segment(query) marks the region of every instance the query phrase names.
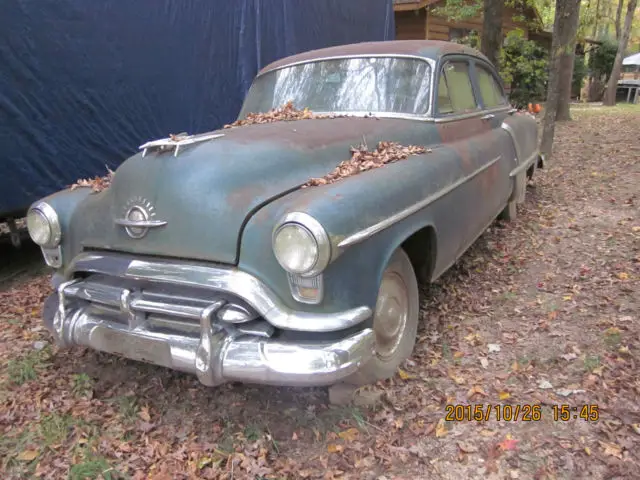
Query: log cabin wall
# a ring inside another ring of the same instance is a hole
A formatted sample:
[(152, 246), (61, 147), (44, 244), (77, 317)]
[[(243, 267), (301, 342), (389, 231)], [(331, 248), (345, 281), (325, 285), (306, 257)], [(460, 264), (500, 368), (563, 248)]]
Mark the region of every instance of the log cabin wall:
[(418, 10), (400, 11), (395, 12), (396, 40), (403, 40), (426, 39), (426, 23), (427, 13), (425, 7)]
[[(432, 13), (433, 6), (415, 10), (395, 12), (396, 36), (397, 40), (423, 39), (449, 41), (460, 36), (466, 35), (470, 30), (474, 30), (480, 34), (482, 30), (482, 15), (460, 21), (450, 21), (445, 18), (437, 16)], [(513, 17), (517, 14), (516, 10), (510, 7), (505, 7), (503, 22), (503, 35), (519, 27), (524, 33), (524, 37), (528, 39), (528, 27), (526, 23), (513, 21)]]

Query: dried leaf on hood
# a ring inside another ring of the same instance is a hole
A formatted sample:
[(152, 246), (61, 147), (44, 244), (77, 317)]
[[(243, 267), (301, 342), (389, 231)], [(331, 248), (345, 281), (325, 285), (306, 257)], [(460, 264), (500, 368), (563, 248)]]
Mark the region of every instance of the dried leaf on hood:
[(95, 192), (100, 192), (106, 189), (110, 186), (114, 173), (112, 170), (107, 167), (108, 174), (101, 177), (97, 176), (93, 178), (83, 179), (78, 179), (75, 183), (70, 186), (70, 189), (73, 190), (80, 187), (90, 187)]
[(339, 180), (365, 171), (381, 167), (386, 164), (391, 163), (408, 158), (411, 155), (417, 155), (425, 153), (429, 151), (425, 147), (412, 145), (406, 146), (393, 142), (386, 142), (380, 141), (374, 151), (369, 151), (366, 146), (354, 147), (350, 148), (351, 154), (351, 158), (340, 163), (333, 171), (321, 178), (312, 178), (301, 187), (304, 188), (311, 186), (316, 186), (334, 183)]
[(281, 107), (268, 110), (270, 111), (259, 113), (248, 113), (245, 119), (240, 119), (230, 124), (224, 126), (225, 129), (255, 124), (273, 123), (279, 121), (291, 121), (308, 119), (331, 118), (339, 118), (346, 117), (346, 115), (329, 114), (327, 115), (315, 114), (307, 108), (300, 110), (295, 108), (291, 100)]

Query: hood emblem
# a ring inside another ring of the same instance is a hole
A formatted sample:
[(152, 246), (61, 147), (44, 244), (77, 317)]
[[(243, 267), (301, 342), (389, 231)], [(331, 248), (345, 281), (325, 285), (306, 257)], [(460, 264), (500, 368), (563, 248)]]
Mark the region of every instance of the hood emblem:
[(177, 157), (181, 146), (186, 146), (222, 137), (226, 134), (219, 134), (211, 132), (193, 135), (189, 135), (184, 132), (176, 135), (170, 135), (169, 137), (157, 140), (151, 141), (139, 146), (139, 149), (143, 150), (142, 157), (145, 157), (149, 151), (158, 151), (160, 152), (172, 149), (174, 150), (174, 157)]
[(124, 217), (115, 219), (116, 224), (124, 227), (126, 232), (131, 238), (138, 239), (144, 237), (150, 228), (160, 227), (166, 225), (167, 221), (155, 220), (155, 208), (151, 202), (141, 197), (136, 197), (125, 204)]

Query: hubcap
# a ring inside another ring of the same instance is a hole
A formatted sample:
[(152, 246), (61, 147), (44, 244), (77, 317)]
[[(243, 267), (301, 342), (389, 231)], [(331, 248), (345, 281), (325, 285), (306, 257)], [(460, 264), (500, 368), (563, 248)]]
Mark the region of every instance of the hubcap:
[(388, 357), (394, 354), (398, 347), (405, 329), (408, 315), (408, 295), (406, 286), (401, 277), (395, 272), (384, 273), (379, 292), (376, 307), (374, 320), (375, 348), (376, 352), (379, 357)]

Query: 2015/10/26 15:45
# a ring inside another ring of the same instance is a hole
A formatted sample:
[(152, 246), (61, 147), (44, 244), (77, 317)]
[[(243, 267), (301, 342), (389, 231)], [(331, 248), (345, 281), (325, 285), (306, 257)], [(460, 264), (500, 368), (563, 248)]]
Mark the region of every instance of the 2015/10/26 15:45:
[(581, 406), (573, 406), (566, 404), (552, 406), (554, 421), (568, 421), (572, 419), (582, 419), (586, 421), (591, 421), (595, 422), (599, 420), (599, 410), (597, 405), (590, 405), (586, 404)]

